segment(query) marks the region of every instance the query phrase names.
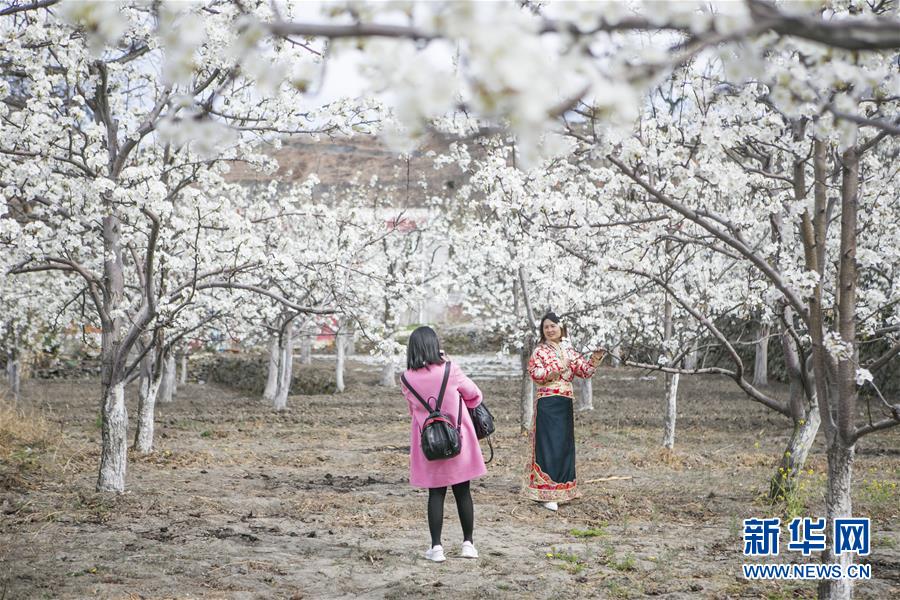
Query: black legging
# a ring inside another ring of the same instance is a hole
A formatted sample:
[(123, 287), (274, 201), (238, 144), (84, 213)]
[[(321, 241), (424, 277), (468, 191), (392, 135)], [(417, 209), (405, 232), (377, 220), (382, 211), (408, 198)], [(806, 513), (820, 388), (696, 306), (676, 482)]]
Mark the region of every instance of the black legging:
[[(453, 491), (463, 532), (464, 541), (473, 542), (474, 514), (474, 508), (470, 490), (470, 482), (466, 481), (452, 486)], [(429, 488), (428, 513), (428, 521), (431, 538), (432, 546), (441, 545), (441, 538), (444, 503), (447, 487), (438, 488)]]

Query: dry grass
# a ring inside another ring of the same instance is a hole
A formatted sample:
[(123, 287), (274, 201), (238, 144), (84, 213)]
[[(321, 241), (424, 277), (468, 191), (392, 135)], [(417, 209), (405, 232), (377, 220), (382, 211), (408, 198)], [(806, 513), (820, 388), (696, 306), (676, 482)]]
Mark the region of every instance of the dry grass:
[(28, 460), (28, 456), (41, 451), (54, 450), (58, 447), (59, 439), (50, 423), (38, 412), (32, 409), (20, 408), (11, 403), (5, 395), (0, 395), (0, 456), (4, 461), (19, 462), (24, 459)]

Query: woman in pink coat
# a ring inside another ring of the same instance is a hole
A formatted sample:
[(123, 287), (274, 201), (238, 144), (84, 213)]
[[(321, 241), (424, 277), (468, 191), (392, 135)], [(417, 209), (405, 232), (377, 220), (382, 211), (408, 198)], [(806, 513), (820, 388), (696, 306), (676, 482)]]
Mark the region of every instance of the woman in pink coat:
[[(407, 370), (404, 374), (402, 391), (407, 401), (411, 418), (410, 445), (410, 482), (412, 486), (429, 489), (427, 516), (431, 538), (431, 547), (425, 554), (425, 558), (437, 562), (445, 561), (445, 556), (441, 543), (443, 508), (447, 486), (452, 486), (463, 531), (463, 542), (460, 554), (466, 558), (477, 558), (478, 554), (473, 544), (474, 510), (470, 489), (470, 480), (486, 474), (486, 468), (473, 424), (466, 408), (474, 408), (482, 402), (482, 392), (454, 363), (448, 363), (449, 377), (440, 411), (456, 426), (460, 426), (461, 452), (450, 459), (428, 460), (423, 453), (420, 442), (421, 428), (429, 413), (410, 390), (411, 388), (433, 408), (439, 395), (445, 367), (445, 361), (435, 331), (429, 327), (418, 327), (410, 336), (407, 349)], [(464, 406), (460, 407), (460, 397)]]

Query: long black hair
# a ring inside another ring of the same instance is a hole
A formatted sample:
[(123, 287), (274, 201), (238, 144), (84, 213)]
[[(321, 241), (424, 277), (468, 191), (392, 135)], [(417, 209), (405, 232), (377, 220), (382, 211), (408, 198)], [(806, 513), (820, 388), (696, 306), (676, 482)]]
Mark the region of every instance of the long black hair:
[[(560, 318), (553, 312), (549, 310), (541, 319), (539, 329), (540, 343), (546, 342), (545, 333), (544, 335), (543, 327), (546, 320), (549, 320), (557, 324), (561, 323), (560, 322)], [(561, 325), (561, 337), (563, 338), (567, 337), (567, 330), (565, 325)]]
[(422, 368), (428, 365), (444, 364), (444, 360), (441, 354), (439, 339), (436, 333), (431, 327), (426, 326), (422, 326), (415, 329), (411, 334), (408, 341), (407, 350), (407, 368), (412, 370)]

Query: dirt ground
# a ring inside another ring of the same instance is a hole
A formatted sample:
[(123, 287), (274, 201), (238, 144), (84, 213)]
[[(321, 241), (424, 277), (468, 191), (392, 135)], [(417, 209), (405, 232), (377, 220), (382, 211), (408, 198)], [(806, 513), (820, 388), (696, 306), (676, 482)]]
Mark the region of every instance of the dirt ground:
[[(803, 598), (815, 596), (814, 582), (752, 582), (741, 578), (743, 518), (786, 515), (823, 516), (824, 456), (820, 435), (792, 506), (771, 507), (764, 499), (767, 483), (789, 434), (787, 420), (749, 401), (728, 381), (688, 378), (682, 385), (676, 450), (660, 450), (662, 379), (626, 369), (603, 369), (595, 379), (595, 410), (576, 414), (578, 472), (584, 497), (554, 513), (517, 497), (528, 446), (518, 431), (514, 381), (479, 381), (500, 426), (494, 440), (496, 455), (487, 475), (475, 483), (477, 562), (457, 557), (461, 533), (450, 493), (443, 522), (448, 561), (436, 565), (421, 558), (429, 542), (425, 516), (426, 492), (408, 486), (409, 423), (405, 403), (397, 391), (375, 387), (375, 370), (357, 364), (349, 375), (349, 390), (341, 396), (291, 396), (287, 412), (277, 415), (260, 400), (210, 385), (183, 385), (174, 403), (158, 405), (156, 450), (151, 456), (130, 456), (127, 494), (116, 496), (94, 493), (100, 439), (97, 382), (26, 382), (21, 407), (45, 420), (51, 440), (30, 446), (8, 442), (0, 464), (0, 598), (416, 598), (420, 597), (541, 598), (698, 598)], [(863, 439), (855, 466), (855, 513), (873, 518), (872, 580), (857, 584), (857, 598), (900, 598), (900, 429)], [(783, 552), (776, 562), (802, 562), (801, 553)], [(129, 414), (134, 418), (134, 394), (130, 394)]]

